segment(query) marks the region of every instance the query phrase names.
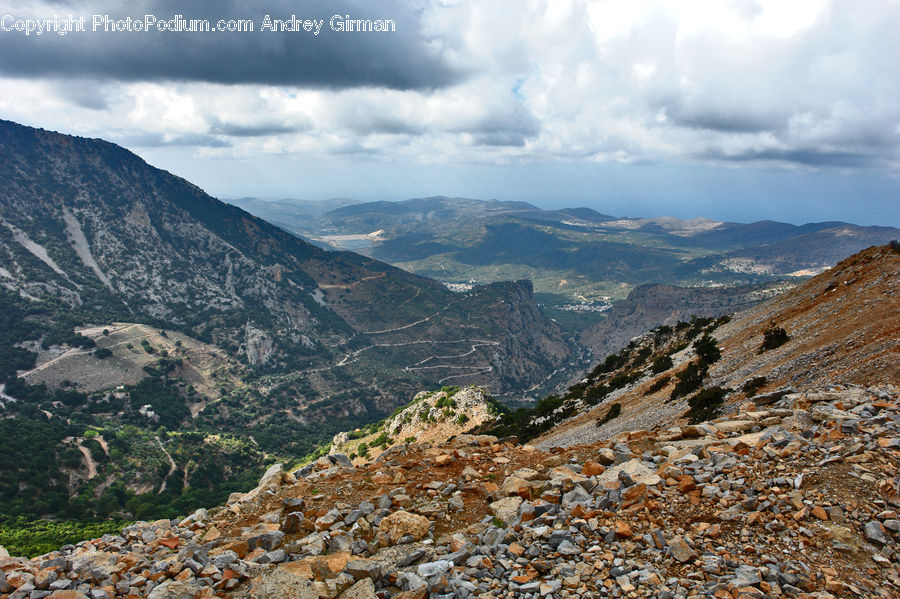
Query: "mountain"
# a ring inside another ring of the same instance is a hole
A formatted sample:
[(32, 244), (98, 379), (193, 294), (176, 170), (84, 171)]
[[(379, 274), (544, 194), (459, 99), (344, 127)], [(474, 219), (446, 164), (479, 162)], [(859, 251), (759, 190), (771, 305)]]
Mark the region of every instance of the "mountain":
[[(440, 417), (454, 408), (484, 415), (492, 403), (476, 388), (423, 393), (384, 422), (376, 446), (387, 450), (353, 462), (343, 453), (332, 453), (295, 470), (276, 463), (246, 493), (233, 493), (221, 507), (198, 510), (183, 518), (137, 522), (93, 540), (68, 545), (34, 558), (0, 556), (0, 594), (18, 598), (46, 591), (54, 599), (93, 597), (287, 598), (306, 599), (593, 596), (642, 597), (894, 597), (900, 592), (895, 559), (900, 542), (900, 482), (900, 410), (897, 315), (900, 245), (866, 249), (795, 289), (729, 318), (695, 320), (653, 330), (604, 360), (566, 398), (546, 398), (540, 422), (593, 402), (589, 429), (574, 430), (581, 414), (528, 444), (491, 434), (461, 433)], [(673, 395), (673, 387), (684, 387), (692, 364), (706, 371), (695, 390)], [(36, 552), (34, 541), (20, 534), (11, 553)], [(429, 435), (387, 442), (395, 430)], [(520, 411), (502, 416), (507, 425), (524, 422)]]
[[(820, 272), (856, 251), (900, 237), (900, 230), (889, 227), (861, 227), (839, 221), (797, 225), (768, 221), (743, 224), (700, 219), (685, 220), (669, 217), (645, 218), (617, 218), (586, 208), (543, 210), (522, 202), (479, 201), (461, 198), (432, 197), (396, 202), (371, 202), (342, 207), (322, 214), (318, 219), (294, 219), (285, 228), (320, 243), (352, 250), (460, 288), (504, 279), (519, 278), (533, 281), (537, 300), (548, 314), (574, 335), (596, 324), (611, 323), (604, 311), (641, 285), (658, 284), (696, 289), (748, 286), (744, 295), (754, 297), (759, 285), (768, 285), (773, 292), (783, 290), (785, 281), (795, 283)], [(715, 292), (708, 293), (689, 314), (728, 311), (732, 301), (714, 307)], [(661, 323), (647, 321), (641, 330)]]
[(492, 283), (455, 294), (444, 285), (355, 253), (326, 251), (235, 206), (222, 203), (186, 181), (151, 166), (129, 151), (105, 141), (68, 136), (2, 121), (0, 131), (0, 337), (0, 421), (6, 433), (0, 465), (0, 516), (72, 514), (101, 517), (116, 513), (169, 515), (181, 505), (207, 503), (257, 475), (267, 460), (307, 455), (338, 431), (379, 420), (419, 389), (450, 384), (481, 384), (502, 397), (553, 386), (572, 369), (573, 343), (538, 309), (529, 281)]
[[(408, 345), (464, 344), (477, 337), (493, 350), (474, 350), (486, 360), (481, 368), (499, 371), (500, 391), (532, 384), (561, 363), (568, 351), (557, 328), (530, 304), (530, 288), (526, 283), (483, 286), (467, 294), (453, 294), (442, 285), (353, 253), (325, 252), (235, 207), (217, 201), (189, 183), (150, 166), (122, 148), (100, 141), (63, 136), (5, 122), (0, 129), (0, 150), (4, 157), (2, 174), (7, 184), (2, 199), (3, 285), (25, 297), (56, 301), (83, 312), (107, 312), (123, 319), (138, 317), (159, 322), (226, 349), (260, 371), (304, 370), (365, 361), (368, 353), (391, 354), (388, 344), (400, 330)], [(377, 359), (382, 367), (402, 371), (416, 362), (391, 366), (391, 355)], [(426, 359), (432, 354), (406, 349), (409, 358)], [(511, 342), (504, 333), (519, 330), (524, 339)], [(542, 354), (547, 364), (537, 364), (524, 356)], [(434, 380), (452, 373), (435, 367)], [(379, 352), (367, 352), (376, 340)]]

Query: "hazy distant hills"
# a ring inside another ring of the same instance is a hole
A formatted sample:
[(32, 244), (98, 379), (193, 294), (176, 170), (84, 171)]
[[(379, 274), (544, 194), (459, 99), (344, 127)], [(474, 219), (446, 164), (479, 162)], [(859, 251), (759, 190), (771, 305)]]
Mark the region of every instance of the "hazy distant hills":
[(602, 320), (610, 302), (626, 298), (631, 290), (645, 283), (708, 288), (769, 285), (781, 289), (780, 281), (800, 281), (829, 267), (850, 254), (900, 237), (900, 230), (890, 227), (859, 226), (839, 221), (798, 225), (765, 220), (746, 224), (697, 219), (685, 220), (669, 217), (647, 218), (618, 218), (586, 208), (543, 210), (524, 202), (481, 201), (461, 198), (434, 197), (395, 202), (374, 202), (343, 205), (315, 216), (291, 219), (265, 205), (247, 206), (263, 218), (278, 218), (283, 227), (321, 243), (349, 249), (449, 284), (483, 283), (500, 280), (526, 278), (533, 281), (537, 299), (549, 314), (574, 333)]

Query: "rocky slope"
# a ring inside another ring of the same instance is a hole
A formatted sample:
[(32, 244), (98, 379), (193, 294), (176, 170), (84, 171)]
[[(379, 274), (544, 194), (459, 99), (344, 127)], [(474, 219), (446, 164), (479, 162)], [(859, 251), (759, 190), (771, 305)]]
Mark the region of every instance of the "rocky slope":
[[(900, 394), (897, 366), (896, 294), (898, 247), (885, 246), (860, 253), (789, 293), (729, 319), (700, 319), (643, 335), (599, 365), (558, 406), (597, 405), (602, 414), (614, 399), (623, 413), (590, 428), (600, 434), (579, 445), (571, 434), (582, 413), (529, 445), (517, 439), (439, 431), (432, 440), (406, 438), (369, 461), (353, 463), (344, 453), (330, 454), (292, 473), (273, 465), (251, 492), (233, 493), (225, 505), (178, 519), (136, 523), (117, 534), (69, 546), (36, 558), (0, 557), (0, 599), (141, 599), (234, 597), (261, 599), (479, 597), (622, 597), (751, 599), (769, 597), (897, 597), (900, 593)], [(685, 423), (682, 395), (668, 401), (646, 387), (676, 379), (695, 361), (705, 367), (700, 395), (710, 382), (733, 384), (755, 374), (772, 376), (727, 395), (718, 410), (690, 412), (695, 424)], [(451, 389), (420, 398), (394, 417), (402, 435), (405, 416), (450, 408)], [(778, 319), (792, 334), (761, 353), (759, 324)], [(864, 335), (848, 345), (842, 322)], [(808, 346), (805, 326), (815, 325), (821, 339)], [(484, 399), (471, 389), (473, 407)], [(855, 384), (869, 377), (880, 384)]]
[(411, 444), (393, 448), (374, 463), (356, 469), (343, 454), (326, 457), (295, 474), (271, 467), (254, 491), (234, 495), (222, 509), (201, 510), (182, 520), (142, 521), (115, 534), (32, 559), (0, 558), (0, 598), (49, 597), (55, 599), (254, 597), (260, 599), (479, 597), (616, 597), (827, 598), (847, 596), (890, 597), (899, 594), (900, 493), (900, 399), (896, 386), (878, 388), (844, 387), (790, 394), (770, 405), (743, 404), (737, 418), (726, 418), (691, 427), (623, 433), (607, 441), (549, 452), (488, 436), (460, 436), (444, 445)]
[(632, 338), (660, 325), (673, 325), (680, 321), (686, 321), (693, 317), (716, 317), (742, 311), (789, 289), (791, 285), (783, 283), (765, 285), (743, 286), (730, 288), (676, 287), (669, 285), (640, 285), (630, 292), (627, 298), (613, 304), (603, 320), (591, 326), (581, 333), (579, 339), (581, 343), (592, 351), (595, 357), (603, 357), (626, 345)]
[[(619, 431), (648, 428), (682, 421), (693, 397), (705, 390), (718, 394), (726, 411), (753, 393), (798, 390), (832, 384), (896, 384), (900, 379), (900, 331), (896, 314), (900, 313), (900, 246), (893, 244), (870, 248), (841, 261), (834, 268), (781, 295), (738, 314), (728, 322), (712, 323), (706, 330), (721, 354), (703, 366), (693, 388), (675, 398), (675, 388), (698, 358), (696, 348), (683, 339), (673, 346), (665, 341), (666, 335), (650, 334), (635, 339), (605, 376), (587, 382), (589, 390), (619, 375), (631, 378), (627, 383), (593, 404), (570, 392), (557, 411), (565, 419), (539, 441), (542, 446), (565, 445), (602, 439)], [(762, 350), (767, 329), (782, 329), (789, 339), (778, 347)], [(596, 421), (608, 411), (612, 403), (618, 403), (622, 413), (614, 420), (597, 427)], [(667, 355), (672, 362), (655, 373), (648, 366), (653, 359)], [(644, 350), (646, 363), (636, 364), (634, 357)], [(703, 331), (696, 329), (692, 342)]]

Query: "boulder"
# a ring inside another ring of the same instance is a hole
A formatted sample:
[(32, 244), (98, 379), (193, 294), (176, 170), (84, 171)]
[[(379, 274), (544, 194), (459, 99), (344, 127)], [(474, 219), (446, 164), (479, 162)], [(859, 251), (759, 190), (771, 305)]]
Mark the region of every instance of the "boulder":
[(154, 588), (152, 592), (149, 594), (148, 599), (193, 599), (202, 591), (202, 587), (192, 582), (173, 580), (169, 580)]
[(243, 593), (235, 596), (241, 599), (318, 599), (319, 595), (313, 587), (309, 578), (299, 576), (285, 569), (278, 568), (263, 575), (257, 584), (253, 585)]
[(515, 496), (509, 496), (501, 499), (490, 504), (489, 506), (495, 517), (508, 525), (515, 520), (519, 508), (523, 501), (521, 497)]
[(339, 599), (372, 599), (375, 595), (375, 587), (371, 579), (367, 578), (363, 578), (339, 595)]
[(618, 481), (620, 472), (624, 472), (636, 483), (641, 483), (650, 486), (658, 485), (662, 479), (639, 459), (635, 458), (628, 461), (616, 465), (609, 468), (599, 476), (599, 480), (601, 484), (610, 483), (614, 481)]
[(384, 518), (379, 525), (379, 530), (387, 535), (392, 543), (396, 543), (402, 537), (408, 535), (412, 536), (415, 540), (421, 539), (427, 535), (431, 524), (428, 518), (407, 512), (402, 509)]

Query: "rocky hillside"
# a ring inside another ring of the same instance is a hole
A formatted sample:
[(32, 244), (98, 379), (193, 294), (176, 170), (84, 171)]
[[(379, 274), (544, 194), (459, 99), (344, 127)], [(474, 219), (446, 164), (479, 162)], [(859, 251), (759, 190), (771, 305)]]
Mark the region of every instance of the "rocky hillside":
[[(309, 382), (318, 395), (325, 395), (357, 378), (387, 409), (391, 392), (439, 384), (441, 380), (490, 385), (496, 393), (532, 387), (564, 362), (570, 351), (558, 328), (535, 308), (528, 284), (479, 287), (468, 294), (453, 294), (440, 284), (349, 252), (326, 252), (243, 211), (214, 199), (187, 182), (150, 166), (130, 152), (106, 142), (62, 135), (5, 122), (0, 123), (0, 175), (6, 183), (0, 195), (0, 284), (27, 299), (56, 302), (97, 324), (107, 324), (109, 316), (169, 326), (228, 350), (259, 372), (310, 371)], [(438, 361), (429, 369), (406, 368), (432, 356), (463, 354), (476, 344), (468, 360)], [(383, 373), (371, 386), (372, 372)]]
[(604, 357), (624, 346), (633, 338), (651, 329), (661, 325), (673, 326), (680, 321), (687, 321), (692, 317), (715, 317), (742, 311), (789, 289), (792, 285), (788, 283), (776, 283), (745, 286), (718, 288), (693, 287), (689, 288), (658, 284), (641, 285), (632, 290), (627, 298), (613, 304), (603, 320), (591, 326), (581, 333), (579, 339), (582, 344), (591, 350), (596, 357)]
[[(602, 362), (564, 397), (544, 399), (535, 413), (524, 410), (504, 415), (502, 425), (533, 433), (535, 424), (549, 421), (551, 429), (524, 446), (518, 438), (444, 430), (429, 440), (407, 438), (356, 464), (345, 453), (332, 453), (291, 473), (279, 464), (270, 468), (251, 492), (231, 494), (225, 505), (179, 518), (136, 523), (119, 532), (33, 558), (0, 557), (0, 599), (142, 599), (235, 597), (262, 599), (480, 597), (715, 597), (725, 599), (764, 598), (894, 597), (900, 595), (900, 402), (897, 315), (898, 246), (867, 249), (796, 289), (731, 318), (694, 319), (642, 335)], [(446, 390), (424, 395), (396, 414), (382, 434), (427, 431), (412, 419), (461, 408), (449, 404), (465, 391)], [(488, 401), (476, 390), (467, 390), (472, 409)]]
[(185, 519), (140, 522), (114, 534), (35, 558), (0, 558), (0, 595), (3, 599), (184, 598), (234, 597), (264, 599), (478, 597), (818, 597), (891, 597), (899, 594), (900, 484), (900, 399), (896, 388), (852, 387), (793, 393), (766, 407), (746, 401), (738, 415), (692, 427), (624, 433), (606, 441), (548, 452), (486, 436), (460, 436), (446, 444), (416, 443), (393, 448), (371, 464), (355, 468), (343, 454), (332, 455), (295, 474), (273, 466), (250, 493), (233, 495), (225, 507), (198, 511)]
[(331, 453), (347, 453), (355, 465), (361, 465), (378, 459), (380, 455), (394, 447), (411, 443), (440, 442), (494, 422), (498, 418), (500, 408), (495, 400), (482, 388), (471, 386), (466, 388), (444, 387), (439, 390), (418, 393), (409, 404), (397, 409), (391, 416), (380, 422), (348, 432), (338, 433), (332, 440)]
[[(699, 322), (703, 327), (684, 325), (688, 338), (676, 328), (665, 327), (634, 339), (627, 347), (606, 359), (607, 368), (599, 368), (564, 396), (550, 414), (555, 426), (538, 442), (545, 446), (590, 442), (624, 430), (634, 430), (679, 423), (691, 413), (702, 413), (705, 404), (709, 413), (732, 409), (745, 398), (761, 392), (783, 393), (831, 384), (896, 384), (900, 379), (900, 331), (896, 314), (900, 313), (900, 246), (893, 244), (866, 249), (796, 288), (725, 320)], [(613, 404), (617, 404), (616, 417), (597, 426), (597, 420), (605, 417)]]

